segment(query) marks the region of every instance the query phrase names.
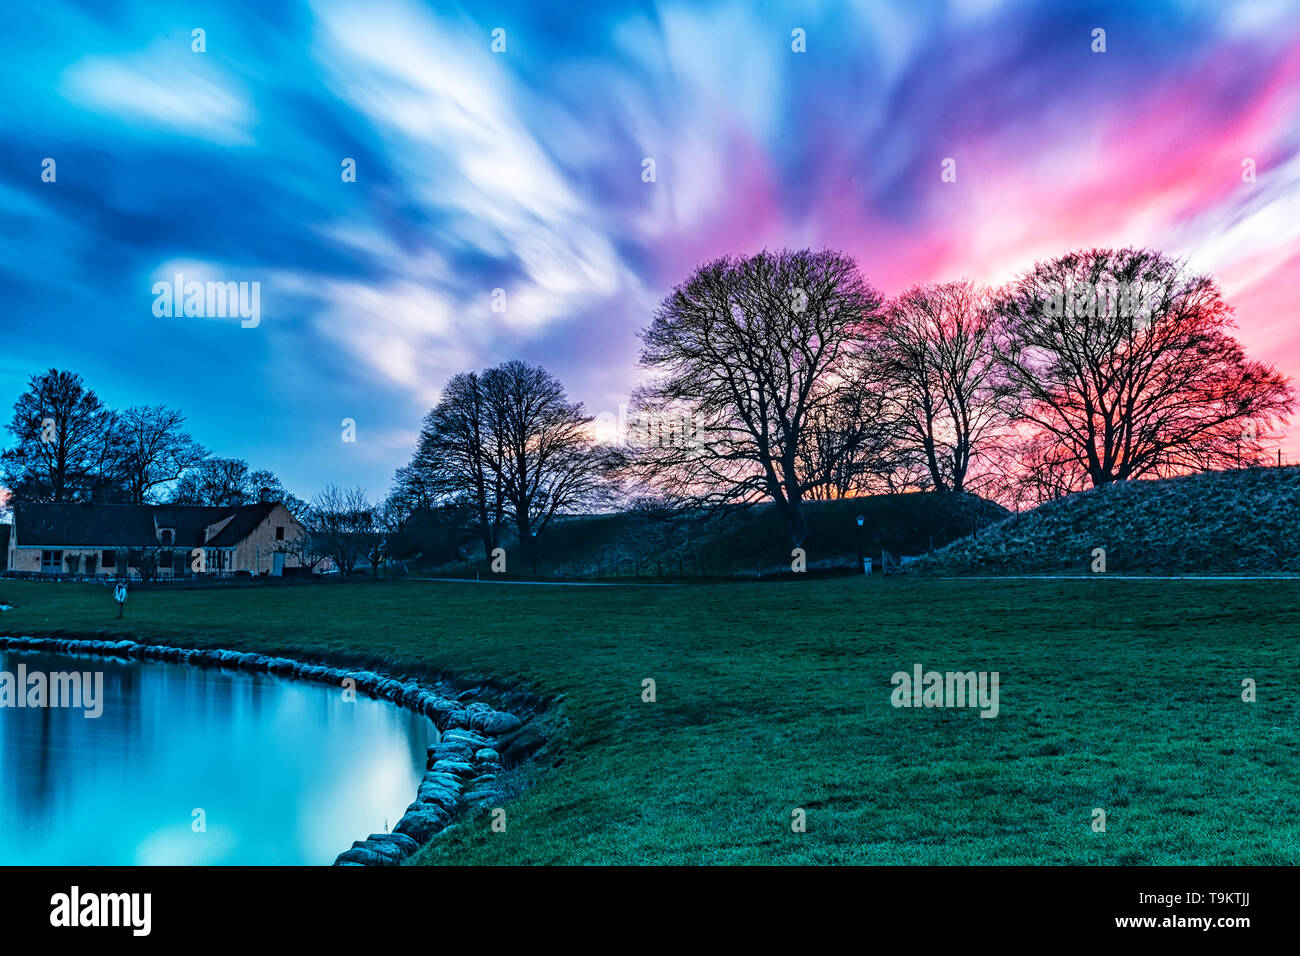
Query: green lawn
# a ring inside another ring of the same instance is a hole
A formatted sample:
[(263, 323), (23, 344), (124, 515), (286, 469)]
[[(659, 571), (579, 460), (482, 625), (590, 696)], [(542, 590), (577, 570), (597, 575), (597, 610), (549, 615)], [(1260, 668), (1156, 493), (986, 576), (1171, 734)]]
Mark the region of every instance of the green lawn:
[[(1092, 578), (1079, 581), (824, 580), (654, 588), (579, 588), (403, 582), (213, 591), (135, 592), (120, 623), (106, 588), (0, 581), (0, 599), (20, 606), (0, 616), (0, 633), (116, 635), (189, 646), (221, 646), (336, 661), (381, 662), (393, 674), (446, 668), (470, 680), (501, 678), (559, 703), (549, 719), (555, 743), (532, 770), (532, 786), (509, 804), (507, 833), (493, 833), (482, 816), (443, 834), (416, 859), (429, 863), (1156, 863), (1272, 864), (1300, 862), (1300, 582), (1134, 582)], [(1001, 716), (982, 720), (975, 710), (893, 709), (889, 676), (917, 662), (937, 670), (990, 670), (1001, 674)], [(1240, 684), (1246, 676), (1258, 682), (1258, 703), (1243, 703)], [(808, 832), (791, 833), (792, 809), (807, 810)], [(1090, 830), (1092, 808), (1108, 812), (1106, 834)], [(657, 681), (658, 702), (642, 703), (641, 681)]]

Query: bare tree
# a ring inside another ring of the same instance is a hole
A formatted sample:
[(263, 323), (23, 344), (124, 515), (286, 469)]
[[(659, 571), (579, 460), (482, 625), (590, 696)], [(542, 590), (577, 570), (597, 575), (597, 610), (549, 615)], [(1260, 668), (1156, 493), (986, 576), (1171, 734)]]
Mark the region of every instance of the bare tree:
[(514, 360), (481, 373), (462, 373), (451, 378), (437, 406), (426, 415), (414, 458), (398, 476), (402, 494), (470, 508), (487, 554), (497, 547), (503, 527), (512, 523), (521, 541), (527, 543), (559, 513), (594, 502), (601, 489), (602, 460), (589, 435), (590, 420), (580, 403), (569, 403), (563, 385), (543, 368)]
[(29, 379), (27, 390), (18, 397), (8, 429), (18, 442), (0, 456), (0, 483), (8, 487), (16, 500), (57, 501), (90, 500), (104, 491), (112, 470), (114, 415), (76, 373), (51, 369)]
[(1009, 421), (1008, 392), (994, 355), (994, 317), (988, 292), (967, 281), (915, 286), (890, 303), (877, 352), (883, 394), (887, 396), (892, 415), (900, 424), (901, 439), (924, 459), (934, 490), (965, 491), (972, 464)]
[(403, 530), (408, 516), (402, 499), (391, 494), (386, 499), (375, 504), (370, 513), (366, 557), (371, 566), (374, 579), (378, 580), (378, 571), (381, 566), (387, 567), (387, 575), (392, 576), (395, 546)]
[(454, 375), (443, 390), (438, 403), (425, 417), (412, 463), (399, 473), (399, 485), (408, 492), (428, 503), (459, 502), (471, 507), (486, 554), (496, 547), (505, 518), (506, 497), (504, 493), (504, 435), (500, 420), (502, 409), (488, 394), (484, 374), (469, 372)]
[(256, 469), (249, 474), (245, 491), (247, 504), (258, 501), (264, 493), (269, 495), (269, 500), (281, 503), (295, 516), (309, 509), (310, 505), (287, 490), (278, 477), (269, 469)]
[(533, 533), (540, 533), (558, 513), (592, 502), (600, 493), (601, 459), (593, 444), (589, 429), (591, 420), (581, 403), (570, 403), (561, 383), (543, 368), (512, 360), (483, 374), (483, 385), (488, 397), (494, 446), (500, 453), (500, 494), (506, 516), (512, 520), (521, 541), (527, 541)]
[(97, 438), (91, 445), (89, 467), (85, 477), (85, 500), (97, 503), (129, 503), (129, 494), (123, 481), (122, 466), (127, 450), (121, 415), (114, 410), (106, 408), (99, 420)]
[(317, 525), (310, 507), (294, 512), (302, 529), (292, 537), (278, 543), (277, 550), (296, 559), (299, 566), (305, 569), (308, 574), (314, 573), (316, 568), (329, 556), (321, 540), (309, 529)]
[(1006, 455), (999, 459), (993, 476), (999, 489), (998, 500), (1007, 507), (1031, 507), (1087, 489), (1089, 483), (1087, 474), (1075, 466), (1069, 452), (1046, 432), (1032, 432), (1025, 435), (1013, 435), (1004, 445)]
[(202, 460), (185, 472), (175, 484), (170, 499), (171, 504), (202, 505), (212, 507), (234, 507), (258, 502), (262, 490), (268, 491), (272, 499), (283, 503), (296, 516), (309, 510), (309, 505), (287, 492), (276, 475), (265, 469), (253, 470), (244, 459), (210, 457)]
[(172, 558), (172, 553), (169, 549), (150, 548), (129, 551), (128, 558), (128, 566), (135, 567), (142, 581), (148, 583), (158, 576), (161, 567), (168, 566)]
[(711, 261), (700, 267), (664, 300), (642, 337), (641, 363), (655, 378), (633, 394), (633, 407), (642, 418), (688, 419), (694, 424), (686, 439), (639, 448), (638, 464), (646, 478), (679, 503), (724, 509), (768, 499), (777, 505), (790, 544), (798, 547), (808, 535), (802, 501), (825, 485), (844, 458), (858, 451), (876, 426), (871, 421), (837, 422), (832, 440), (818, 448), (818, 464), (810, 471), (808, 457), (813, 430), (837, 418), (863, 374), (862, 361), (867, 327), (881, 307), (881, 296), (861, 278), (852, 259), (836, 252), (785, 251)]
[(897, 438), (897, 428), (887, 415), (884, 389), (858, 382), (860, 387), (844, 393), (841, 401), (822, 409), (810, 416), (797, 451), (796, 465), (805, 482), (805, 499), (830, 500), (868, 494), (899, 471), (905, 454)]
[(361, 487), (341, 488), (331, 484), (315, 497), (306, 515), (305, 531), (313, 540), (313, 547), (332, 559), (344, 577), (352, 574), (369, 553), (373, 536), (373, 506)]
[(158, 406), (132, 406), (119, 415), (119, 436), (123, 451), (119, 464), (129, 503), (144, 504), (157, 486), (175, 481), (206, 457), (207, 451), (182, 430), (185, 419), (181, 412)]
[(440, 504), (440, 493), (436, 483), (436, 478), (430, 475), (427, 470), (412, 463), (397, 469), (390, 495), (408, 515), (421, 511), (431, 510)]
[(241, 459), (211, 457), (201, 461), (184, 473), (173, 489), (170, 503), (219, 507), (240, 505), (249, 502), (251, 486), (249, 463)]
[(1022, 396), (1021, 415), (1041, 447), (1050, 446), (1045, 462), (1066, 473), (1061, 482), (1068, 488), (1084, 479), (1093, 486), (1134, 478), (1233, 465), (1242, 459), (1261, 460), (1270, 430), (1282, 423), (1295, 404), (1288, 380), (1272, 367), (1247, 358), (1240, 344), (1229, 334), (1231, 310), (1212, 277), (1189, 274), (1182, 263), (1147, 249), (1089, 249), (1037, 264), (998, 298), (1002, 321), (997, 350), (1009, 381)]

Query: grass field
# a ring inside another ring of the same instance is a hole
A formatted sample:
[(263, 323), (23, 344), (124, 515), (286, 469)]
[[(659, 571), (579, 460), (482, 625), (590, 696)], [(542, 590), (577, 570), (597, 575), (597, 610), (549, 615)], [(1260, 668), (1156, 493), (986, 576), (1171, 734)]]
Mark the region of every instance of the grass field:
[[(1272, 864), (1300, 862), (1300, 582), (1131, 582), (1094, 578), (1078, 581), (820, 580), (635, 589), (418, 583), (368, 583), (220, 591), (136, 591), (120, 623), (106, 588), (0, 581), (0, 599), (19, 606), (0, 616), (0, 634), (112, 634), (192, 646), (218, 646), (344, 661), (379, 661), (394, 674), (448, 668), (470, 680), (488, 677), (519, 684), (557, 703), (551, 717), (554, 744), (531, 770), (531, 787), (509, 804), (507, 833), (492, 833), (484, 816), (468, 821), (437, 839), (416, 858), (421, 863), (1141, 863)], [(929, 669), (999, 671), (1001, 715), (982, 720), (975, 710), (894, 709), (890, 676), (919, 662)], [(1240, 682), (1249, 676), (1258, 683), (1258, 703), (1243, 703)], [(641, 702), (642, 679), (657, 681), (657, 703)], [(791, 832), (793, 809), (807, 810), (807, 833)], [(1107, 832), (1089, 828), (1094, 807), (1107, 810)]]

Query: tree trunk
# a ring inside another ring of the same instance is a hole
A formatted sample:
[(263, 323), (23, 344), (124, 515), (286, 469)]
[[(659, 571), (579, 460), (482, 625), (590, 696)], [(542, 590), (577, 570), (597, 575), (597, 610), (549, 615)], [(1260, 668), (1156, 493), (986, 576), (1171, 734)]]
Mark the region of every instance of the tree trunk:
[(789, 496), (785, 503), (785, 511), (787, 530), (791, 547), (796, 548), (801, 547), (806, 539), (808, 531), (805, 512), (801, 498), (794, 496)]

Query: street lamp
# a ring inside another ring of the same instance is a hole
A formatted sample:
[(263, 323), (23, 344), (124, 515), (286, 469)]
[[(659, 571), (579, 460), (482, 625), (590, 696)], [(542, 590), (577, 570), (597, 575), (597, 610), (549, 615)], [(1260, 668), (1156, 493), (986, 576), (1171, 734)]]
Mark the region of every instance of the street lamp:
[(530, 536), (532, 539), (532, 573), (535, 578), (536, 576), (537, 551), (536, 544), (537, 530), (533, 528), (530, 532)]
[(865, 564), (863, 550), (862, 530), (864, 523), (864, 517), (861, 513), (856, 516), (858, 553), (858, 564), (865, 576)]

